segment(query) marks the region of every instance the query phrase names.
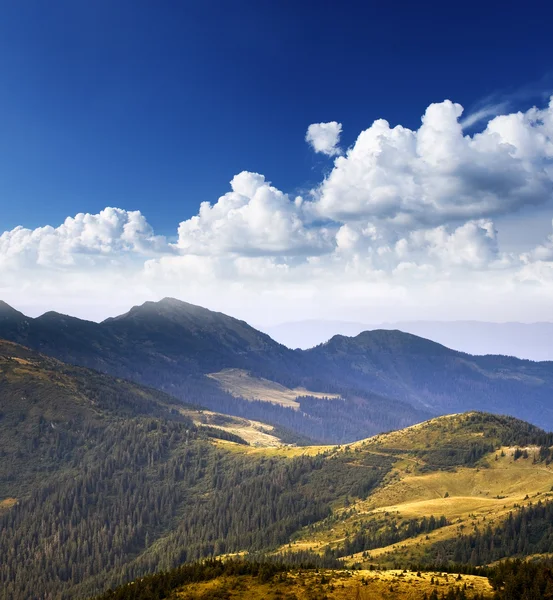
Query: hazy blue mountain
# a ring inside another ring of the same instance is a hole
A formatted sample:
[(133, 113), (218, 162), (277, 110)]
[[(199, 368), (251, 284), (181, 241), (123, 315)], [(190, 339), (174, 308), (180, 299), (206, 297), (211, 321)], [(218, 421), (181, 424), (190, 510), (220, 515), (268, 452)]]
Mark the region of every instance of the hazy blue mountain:
[(365, 389), (402, 400), (436, 414), (443, 414), (476, 409), (509, 414), (551, 427), (553, 423), (553, 362), (536, 362), (498, 355), (475, 356), (460, 352), (423, 338), (396, 330), (376, 330), (364, 332), (355, 337), (335, 336), (325, 343), (304, 352), (312, 371), (318, 364), (328, 379), (340, 380), (342, 384)]
[(548, 322), (526, 323), (510, 322), (500, 323), (473, 321), (408, 321), (371, 324), (356, 322), (316, 320), (308, 320), (282, 324), (262, 329), (276, 340), (289, 347), (307, 349), (327, 341), (334, 335), (354, 336), (366, 330), (383, 329), (396, 329), (426, 338), (463, 352), (477, 355), (498, 354), (539, 361), (553, 360), (553, 323)]
[[(313, 439), (335, 442), (348, 441), (384, 430), (405, 426), (433, 415), (470, 410), (482, 410), (509, 414), (553, 428), (553, 362), (531, 362), (503, 356), (472, 356), (415, 335), (396, 330), (366, 331), (354, 337), (338, 335), (309, 351), (292, 350), (240, 320), (177, 300), (167, 299), (132, 308), (127, 314), (96, 323), (50, 312), (34, 320), (3, 304), (0, 313), (0, 337), (20, 343), (67, 362), (88, 367), (160, 389), (187, 402), (194, 402), (218, 411), (277, 424)], [(301, 399), (299, 410), (232, 397), (205, 375), (228, 368), (237, 368), (293, 388), (301, 386), (313, 391), (340, 395), (341, 399), (332, 400), (309, 397)]]
[[(51, 311), (33, 320), (5, 305), (2, 310), (6, 317), (0, 320), (0, 337), (22, 344), (66, 362), (91, 368), (165, 391), (185, 402), (197, 404), (216, 411), (275, 424), (317, 441), (338, 443), (355, 440), (382, 431), (405, 426), (429, 417), (430, 413), (418, 407), (364, 390), (353, 390), (318, 374), (318, 366), (313, 373), (304, 368), (304, 354), (287, 348), (240, 320), (174, 299), (166, 299), (134, 307), (127, 313), (100, 323), (82, 320)], [(342, 393), (343, 399), (330, 401), (308, 397), (300, 399), (301, 410), (294, 410), (266, 402), (252, 402), (229, 395), (213, 380), (205, 376), (226, 368), (244, 369), (257, 376), (295, 387), (312, 384), (319, 390)]]
[(256, 330), (243, 321), (177, 300), (167, 298), (158, 302), (150, 302), (134, 307), (127, 313), (98, 323), (51, 312), (34, 319), (25, 316), (4, 304), (0, 312), (0, 336), (28, 346), (65, 361), (86, 366), (146, 383), (152, 383), (151, 378), (167, 374), (202, 374), (219, 370), (224, 367), (251, 368), (271, 374), (274, 368), (283, 372), (296, 370), (296, 353), (271, 339), (268, 335)]

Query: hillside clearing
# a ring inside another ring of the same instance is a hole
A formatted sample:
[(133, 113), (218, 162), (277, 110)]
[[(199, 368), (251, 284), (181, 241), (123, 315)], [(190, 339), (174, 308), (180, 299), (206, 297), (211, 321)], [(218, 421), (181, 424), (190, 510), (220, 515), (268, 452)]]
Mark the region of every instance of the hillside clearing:
[(264, 583), (251, 576), (223, 577), (210, 581), (188, 585), (175, 592), (170, 598), (184, 600), (206, 600), (210, 598), (225, 598), (232, 600), (246, 597), (250, 600), (271, 600), (275, 599), (316, 600), (324, 597), (330, 600), (397, 600), (421, 600), (424, 594), (430, 594), (435, 588), (440, 594), (454, 588), (466, 588), (469, 598), (476, 594), (491, 598), (493, 594), (491, 586), (486, 578), (477, 576), (424, 572), (420, 573), (398, 570), (376, 571), (365, 570), (353, 571), (341, 571), (319, 570), (318, 572), (310, 571), (300, 571), (274, 577), (271, 581)]
[(217, 381), (222, 389), (236, 397), (242, 398), (250, 401), (257, 400), (263, 401), (298, 410), (300, 405), (296, 398), (303, 396), (310, 396), (322, 399), (325, 398), (339, 398), (339, 395), (333, 394), (326, 394), (310, 391), (304, 388), (297, 388), (291, 389), (272, 381), (259, 377), (254, 377), (244, 369), (225, 369), (217, 373), (212, 373), (207, 376)]

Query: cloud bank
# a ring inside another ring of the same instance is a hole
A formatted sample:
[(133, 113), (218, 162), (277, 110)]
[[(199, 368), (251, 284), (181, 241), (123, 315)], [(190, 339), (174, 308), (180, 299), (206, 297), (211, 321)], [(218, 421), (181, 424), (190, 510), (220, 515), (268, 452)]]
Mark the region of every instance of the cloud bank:
[(549, 304), (553, 287), (553, 234), (517, 255), (502, 251), (496, 221), (536, 206), (553, 214), (553, 98), (547, 106), (490, 118), (481, 131), (467, 136), (462, 125), (463, 107), (450, 101), (429, 105), (416, 131), (378, 119), (344, 153), (338, 147), (342, 126), (337, 122), (312, 124), (305, 139), (315, 151), (336, 157), (331, 170), (322, 182), (303, 196), (292, 197), (258, 174), (245, 171), (232, 178), (229, 190), (213, 203), (201, 203), (198, 214), (179, 223), (175, 242), (156, 234), (140, 212), (108, 207), (97, 215), (79, 214), (56, 227), (46, 226), (33, 230), (18, 227), (0, 235), (0, 296), (35, 313), (50, 307), (99, 318), (141, 300), (170, 295), (266, 323), (295, 318), (323, 317), (380, 320), (415, 318), (445, 318), (522, 319), (529, 312), (536, 318), (551, 319)]

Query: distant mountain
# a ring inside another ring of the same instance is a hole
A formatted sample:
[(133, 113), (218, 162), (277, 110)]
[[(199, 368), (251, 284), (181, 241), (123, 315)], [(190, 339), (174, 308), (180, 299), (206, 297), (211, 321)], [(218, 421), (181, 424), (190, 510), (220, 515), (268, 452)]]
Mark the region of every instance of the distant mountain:
[[(282, 426), (299, 434), (323, 442), (346, 442), (382, 431), (403, 427), (435, 415), (475, 410), (505, 413), (553, 428), (553, 362), (536, 363), (503, 356), (471, 356), (417, 336), (396, 330), (366, 331), (354, 337), (336, 335), (324, 344), (305, 351), (289, 349), (240, 320), (174, 299), (133, 307), (127, 314), (97, 324), (52, 312), (32, 320), (6, 305), (1, 306), (0, 336), (25, 345), (64, 361), (84, 366), (160, 389), (186, 402), (202, 405), (212, 410)], [(239, 379), (235, 391), (222, 382), (221, 373), (229, 369), (244, 371), (250, 384), (261, 378), (266, 383), (252, 388), (260, 390), (259, 401), (253, 400), (251, 394), (241, 397)], [(272, 388), (267, 382), (275, 382), (289, 390), (304, 389), (304, 397), (296, 399), (291, 407), (271, 403), (270, 397), (263, 397), (263, 391)], [(333, 398), (320, 398), (326, 394)]]
[(152, 383), (152, 379), (162, 379), (166, 373), (189, 375), (214, 372), (226, 367), (247, 368), (270, 374), (274, 371), (297, 372), (297, 360), (294, 352), (272, 340), (269, 336), (256, 330), (243, 321), (177, 300), (167, 298), (159, 302), (150, 302), (134, 307), (126, 314), (97, 323), (51, 312), (34, 319), (25, 316), (4, 304), (0, 314), (0, 336), (28, 346), (62, 360), (146, 383)]
[(355, 336), (366, 330), (385, 329), (395, 329), (423, 337), (460, 351), (476, 355), (494, 354), (511, 356), (538, 361), (553, 360), (553, 322), (522, 323), (514, 322), (499, 323), (475, 321), (410, 321), (375, 323), (370, 324), (356, 322), (311, 320), (279, 324), (264, 329), (272, 338), (291, 348), (307, 349), (327, 341), (335, 335)]
[(503, 356), (474, 356), (453, 350), (420, 337), (395, 330), (377, 330), (364, 332), (355, 337), (335, 336), (325, 343), (303, 353), (311, 371), (324, 370), (326, 377), (356, 388), (369, 389), (377, 393), (404, 401), (435, 414), (478, 410), (509, 414), (553, 428), (553, 362), (531, 362)]
[[(309, 438), (323, 442), (338, 442), (351, 441), (381, 431), (405, 426), (429, 417), (430, 413), (402, 402), (363, 390), (351, 390), (333, 382), (329, 383), (324, 374), (308, 372), (304, 366), (303, 354), (287, 348), (240, 320), (177, 300), (167, 298), (159, 302), (149, 302), (133, 308), (126, 314), (97, 323), (49, 312), (35, 319), (29, 318), (5, 305), (6, 320), (0, 322), (0, 336), (25, 345), (66, 362), (80, 365), (160, 389), (186, 402), (201, 405), (216, 411), (279, 425)], [(306, 389), (298, 411), (262, 401), (254, 402), (234, 397), (214, 379), (205, 375), (233, 368), (251, 372), (254, 376), (296, 388), (312, 382), (317, 391), (330, 393), (336, 390), (345, 397), (332, 401), (310, 397)]]

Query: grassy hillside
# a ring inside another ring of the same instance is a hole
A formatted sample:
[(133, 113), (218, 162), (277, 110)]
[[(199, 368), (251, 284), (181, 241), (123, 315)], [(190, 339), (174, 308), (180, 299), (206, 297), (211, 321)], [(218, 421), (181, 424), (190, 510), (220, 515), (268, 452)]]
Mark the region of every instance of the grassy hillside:
[(243, 398), (247, 400), (258, 400), (292, 408), (296, 410), (300, 409), (299, 397), (307, 396), (319, 399), (336, 399), (341, 397), (337, 394), (316, 392), (299, 387), (291, 389), (278, 383), (259, 377), (255, 377), (250, 373), (242, 369), (225, 369), (217, 373), (212, 373), (207, 376), (218, 382), (222, 389), (236, 397)]
[[(530, 502), (549, 501), (553, 480), (550, 468), (552, 437), (537, 428), (512, 418), (475, 413), (443, 417), (400, 431), (343, 446), (296, 447), (278, 444), (278, 432), (249, 421), (242, 428), (262, 436), (251, 445), (235, 435), (241, 420), (174, 404), (170, 396), (46, 358), (13, 344), (0, 344), (0, 451), (2, 455), (0, 489), (0, 599), (81, 599), (151, 572), (212, 556), (247, 552), (289, 554), (308, 551), (322, 565), (339, 561), (366, 567), (408, 567), (413, 563), (452, 562), (475, 546), (481, 559), (502, 557), (490, 551), (489, 523), (499, 530), (492, 531), (495, 549), (502, 547), (507, 530), (535, 531), (522, 546), (506, 550), (516, 555), (553, 551), (549, 538), (553, 513), (529, 508)], [(508, 515), (523, 506), (531, 510), (510, 523)], [(399, 589), (408, 578), (398, 577), (389, 584)], [(461, 535), (462, 546), (447, 545)]]
[[(380, 453), (393, 458), (395, 464), (381, 485), (364, 499), (350, 499), (347, 506), (337, 508), (329, 518), (300, 532), (292, 544), (291, 549), (312, 550), (320, 553), (344, 558), (348, 564), (371, 564), (375, 562), (391, 567), (397, 564), (436, 563), (447, 562), (451, 558), (438, 543), (504, 522), (510, 514), (539, 501), (549, 502), (553, 497), (553, 469), (541, 450), (551, 445), (551, 436), (528, 424), (507, 417), (471, 413), (438, 418), (400, 431), (378, 436), (343, 448), (342, 452), (361, 457), (368, 453)], [(435, 529), (424, 524), (431, 519), (437, 520)], [(507, 551), (502, 558), (516, 553)], [(553, 550), (553, 542), (545, 544)]]
[(249, 562), (232, 560), (224, 562), (214, 561), (184, 567), (168, 573), (146, 578), (103, 595), (97, 600), (155, 600), (163, 598), (189, 600), (233, 600), (247, 597), (253, 600), (386, 600), (391, 599), (422, 600), (436, 594), (438, 598), (446, 595), (452, 600), (475, 599), (482, 600), (492, 597), (493, 589), (487, 578), (480, 576), (438, 572), (417, 572), (405, 570), (340, 570), (297, 568), (283, 564), (266, 562)]

